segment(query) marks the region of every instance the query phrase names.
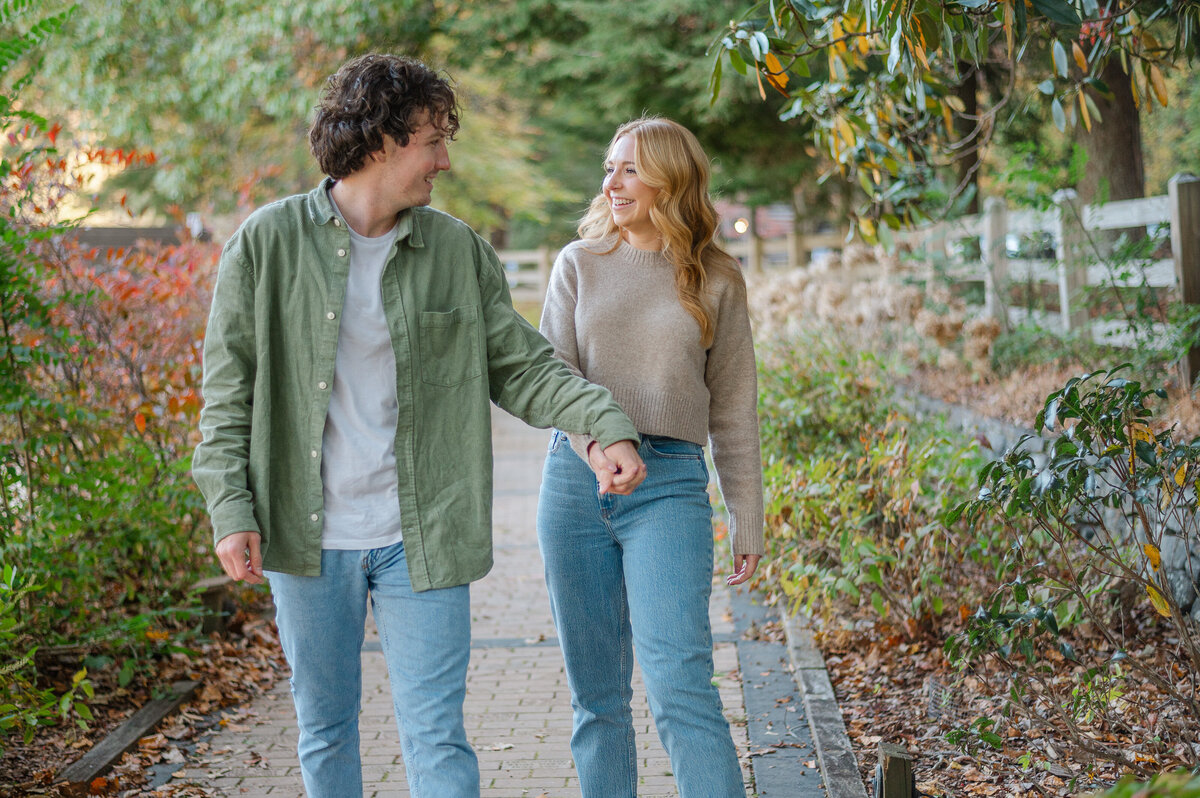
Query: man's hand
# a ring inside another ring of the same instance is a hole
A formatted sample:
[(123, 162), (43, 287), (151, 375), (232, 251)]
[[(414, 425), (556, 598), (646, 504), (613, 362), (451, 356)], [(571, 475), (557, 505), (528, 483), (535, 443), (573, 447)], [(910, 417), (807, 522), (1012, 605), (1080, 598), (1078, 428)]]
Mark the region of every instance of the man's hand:
[(645, 466), (637, 452), (637, 448), (631, 440), (622, 440), (603, 450), (594, 441), (589, 445), (588, 452), (589, 465), (597, 476), (600, 494), (611, 493), (628, 496), (645, 478)]
[(217, 556), (226, 574), (236, 581), (244, 581), (251, 584), (259, 584), (264, 582), (260, 549), (261, 537), (257, 532), (248, 531), (231, 534), (219, 541), (216, 546)]
[(740, 554), (734, 556), (733, 566), (734, 572), (726, 580), (727, 584), (731, 586), (744, 583), (750, 579), (755, 572), (761, 558), (761, 555), (746, 555)]

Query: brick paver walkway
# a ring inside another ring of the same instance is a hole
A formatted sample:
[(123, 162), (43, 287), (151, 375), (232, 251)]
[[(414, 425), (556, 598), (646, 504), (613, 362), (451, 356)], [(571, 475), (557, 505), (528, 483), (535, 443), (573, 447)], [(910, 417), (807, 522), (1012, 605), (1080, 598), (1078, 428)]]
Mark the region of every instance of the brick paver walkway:
[[(532, 429), (500, 411), (495, 411), (495, 566), (490, 575), (472, 586), (473, 642), (465, 708), (468, 737), (479, 755), (483, 798), (564, 798), (581, 795), (569, 750), (571, 719), (569, 692), (549, 610), (534, 526), (538, 486), (549, 433)], [(304, 796), (295, 749), (295, 720), (286, 680), (244, 710), (209, 741), (206, 751), (188, 762), (176, 778), (226, 796), (289, 798)], [(385, 665), (376, 640), (369, 635), (363, 654), (363, 707), (360, 719), (365, 795), (395, 798), (408, 795)], [(748, 748), (745, 716), (727, 587), (717, 581), (712, 607), (717, 677), (738, 750), (744, 758)], [(656, 736), (639, 677), (635, 672), (634, 712), (640, 751), (640, 798), (677, 796), (668, 759)]]

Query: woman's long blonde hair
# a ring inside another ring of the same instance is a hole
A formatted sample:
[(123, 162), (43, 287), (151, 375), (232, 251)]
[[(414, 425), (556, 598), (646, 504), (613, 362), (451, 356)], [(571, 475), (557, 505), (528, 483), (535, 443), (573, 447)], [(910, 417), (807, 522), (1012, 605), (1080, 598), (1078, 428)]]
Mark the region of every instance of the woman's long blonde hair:
[[(658, 192), (649, 211), (650, 219), (663, 241), (663, 255), (674, 265), (676, 290), (680, 303), (699, 323), (702, 345), (711, 346), (715, 331), (716, 310), (706, 298), (710, 274), (724, 274), (744, 292), (744, 281), (736, 260), (715, 243), (718, 215), (708, 194), (709, 161), (696, 137), (682, 125), (662, 117), (643, 117), (618, 127), (607, 150), (606, 159), (610, 159), (618, 139), (630, 135), (634, 144), (634, 164), (640, 181)], [(585, 240), (604, 239), (619, 232), (606, 197), (602, 192), (594, 198), (578, 229), (578, 235)], [(618, 240), (609, 251), (616, 250)]]

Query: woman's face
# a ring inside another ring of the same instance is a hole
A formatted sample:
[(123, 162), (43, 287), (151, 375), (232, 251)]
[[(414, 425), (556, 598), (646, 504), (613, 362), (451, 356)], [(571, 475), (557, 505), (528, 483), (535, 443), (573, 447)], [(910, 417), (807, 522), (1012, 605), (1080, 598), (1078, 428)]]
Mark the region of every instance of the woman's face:
[(603, 193), (608, 201), (615, 224), (631, 235), (641, 238), (657, 236), (650, 215), (650, 208), (659, 191), (643, 183), (637, 175), (635, 163), (635, 140), (630, 136), (621, 136), (613, 148), (610, 158), (604, 165), (606, 177), (603, 182)]

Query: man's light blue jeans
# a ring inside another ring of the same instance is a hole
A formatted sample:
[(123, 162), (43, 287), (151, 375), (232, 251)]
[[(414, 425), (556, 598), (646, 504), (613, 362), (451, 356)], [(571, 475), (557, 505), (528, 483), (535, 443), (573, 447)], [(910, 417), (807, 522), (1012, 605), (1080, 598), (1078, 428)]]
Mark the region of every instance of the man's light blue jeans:
[(739, 764), (713, 676), (712, 639), (709, 611), (713, 566), (712, 512), (707, 492), (708, 475), (700, 445), (646, 435), (639, 451), (648, 471), (645, 480), (630, 496), (599, 495), (594, 475), (556, 430), (546, 459), (538, 511), (538, 531), (554, 618), (564, 656), (574, 712), (572, 750), (585, 798), (629, 798), (637, 794), (637, 756), (631, 710), (633, 657), (636, 651), (658, 733), (670, 757), (682, 798), (731, 798), (745, 795)]
[(323, 550), (321, 577), (307, 577), (268, 572), (283, 649), (292, 671), (291, 687), (300, 731), (298, 749), (305, 787), (309, 798), (356, 798), (363, 794), (358, 725), (361, 691), (361, 651), (369, 597), (387, 664), (408, 780), (413, 798), (474, 798), (480, 794), (478, 763), (464, 731), (463, 711), (470, 646), (469, 586), (416, 592), (411, 589), (403, 543), (366, 551)]

